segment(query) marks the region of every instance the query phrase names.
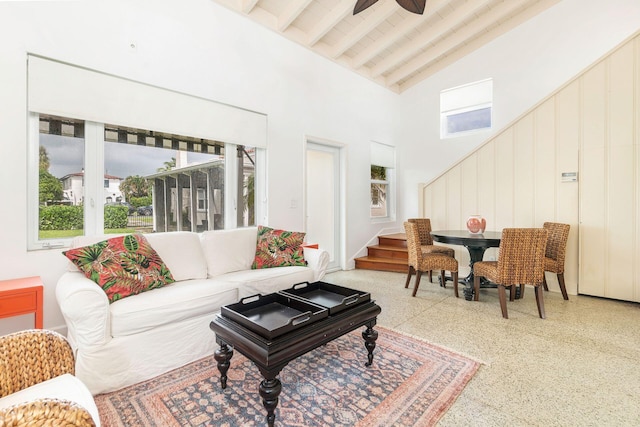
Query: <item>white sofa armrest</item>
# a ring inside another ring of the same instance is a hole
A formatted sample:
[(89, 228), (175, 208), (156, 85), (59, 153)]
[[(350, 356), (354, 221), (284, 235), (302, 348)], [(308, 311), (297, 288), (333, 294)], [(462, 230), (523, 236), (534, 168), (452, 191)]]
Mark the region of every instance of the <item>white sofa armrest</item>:
[(314, 271), (314, 281), (318, 281), (322, 279), (326, 273), (326, 271), (330, 258), (328, 252), (322, 249), (308, 248), (310, 247), (304, 247), (304, 257), (307, 262), (308, 266)]
[(56, 291), (56, 298), (67, 325), (69, 340), (75, 348), (87, 348), (103, 345), (111, 339), (109, 302), (106, 294), (96, 283), (89, 279), (80, 271), (64, 273), (57, 282)]

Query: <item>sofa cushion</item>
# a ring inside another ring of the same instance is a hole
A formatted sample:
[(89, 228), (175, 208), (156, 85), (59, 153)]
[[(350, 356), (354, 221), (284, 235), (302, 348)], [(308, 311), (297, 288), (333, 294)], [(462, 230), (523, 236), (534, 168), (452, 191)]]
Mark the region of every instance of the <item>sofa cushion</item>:
[(212, 279), (198, 279), (177, 282), (154, 291), (124, 299), (113, 304), (109, 307), (111, 316), (111, 336), (116, 337), (136, 334), (165, 325), (177, 323), (185, 319), (194, 318), (203, 314), (212, 313), (217, 310), (223, 305), (234, 303), (238, 300), (238, 284)]
[(178, 281), (194, 279), (205, 279), (207, 276), (207, 265), (201, 245), (199, 234), (192, 232), (164, 232), (160, 233), (156, 233), (144, 234), (150, 244), (158, 253), (170, 270), (175, 280)]
[(47, 398), (71, 401), (76, 403), (88, 411), (92, 417), (97, 427), (100, 427), (100, 419), (98, 410), (92, 395), (88, 388), (76, 377), (68, 373), (40, 383), (1, 398), (0, 399), (0, 409), (26, 402)]
[(216, 280), (221, 280), (231, 283), (235, 283), (238, 289), (238, 299), (257, 294), (264, 295), (282, 290), (287, 289), (298, 283), (314, 281), (314, 270), (308, 267), (296, 266), (290, 266), (288, 267), (247, 270), (228, 273), (217, 277)]
[(113, 238), (92, 245), (71, 249), (62, 253), (69, 259), (90, 279), (97, 283), (106, 293), (110, 303), (129, 296), (161, 287), (174, 281), (172, 274), (158, 254), (142, 234), (133, 234)]
[(257, 227), (250, 227), (228, 230), (224, 230), (206, 231), (201, 234), (201, 242), (208, 269), (208, 277), (213, 277), (230, 272), (245, 270), (249, 270), (254, 260), (256, 250), (257, 232)]
[(258, 226), (258, 231), (255, 258), (251, 269), (256, 269), (289, 266), (306, 266), (302, 245), (306, 233), (274, 229), (269, 227), (262, 226)]

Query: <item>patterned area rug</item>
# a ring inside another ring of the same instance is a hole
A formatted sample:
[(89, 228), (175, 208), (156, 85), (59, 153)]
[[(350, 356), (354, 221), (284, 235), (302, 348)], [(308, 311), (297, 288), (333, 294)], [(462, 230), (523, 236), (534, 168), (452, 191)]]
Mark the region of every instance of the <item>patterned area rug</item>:
[[(360, 330), (354, 331), (292, 361), (280, 373), (282, 388), (276, 413), (276, 426), (286, 427), (305, 426), (413, 426), (430, 426), (435, 424), (452, 404), (479, 367), (479, 363), (463, 356), (420, 340), (377, 326), (378, 336), (372, 367), (365, 367), (366, 351)], [(257, 367), (235, 350), (228, 376), (228, 386), (223, 391), (220, 386), (220, 377), (214, 357), (207, 357), (148, 381), (111, 393), (95, 396), (103, 427), (163, 426), (217, 426), (226, 427), (266, 425), (266, 415), (257, 388), (262, 378)]]

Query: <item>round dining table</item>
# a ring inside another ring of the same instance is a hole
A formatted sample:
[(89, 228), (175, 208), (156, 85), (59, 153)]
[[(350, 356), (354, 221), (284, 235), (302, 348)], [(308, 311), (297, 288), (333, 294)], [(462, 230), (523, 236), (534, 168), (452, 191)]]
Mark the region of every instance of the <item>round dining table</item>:
[[(470, 258), (470, 272), (466, 277), (459, 280), (459, 283), (464, 285), (463, 291), (466, 300), (470, 301), (473, 299), (474, 287), (473, 288), (474, 277), (473, 266), (475, 262), (482, 261), (485, 251), (491, 247), (499, 247), (501, 239), (501, 232), (495, 231), (486, 231), (482, 233), (476, 234), (471, 233), (467, 230), (440, 230), (431, 232), (432, 240), (442, 243), (464, 246), (468, 250)], [(483, 279), (480, 285), (482, 288), (497, 286), (488, 281)]]

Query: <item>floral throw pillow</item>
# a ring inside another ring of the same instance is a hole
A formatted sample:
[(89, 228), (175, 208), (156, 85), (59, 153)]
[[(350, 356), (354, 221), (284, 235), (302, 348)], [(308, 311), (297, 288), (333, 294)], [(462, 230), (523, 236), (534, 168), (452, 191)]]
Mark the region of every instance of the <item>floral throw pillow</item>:
[(255, 258), (251, 269), (256, 269), (287, 266), (306, 266), (302, 245), (306, 233), (278, 230), (263, 226), (258, 226), (258, 234)]
[(145, 237), (140, 234), (133, 234), (113, 238), (88, 246), (72, 249), (62, 253), (72, 262), (90, 279), (97, 283), (106, 293), (110, 303), (132, 295), (158, 288), (175, 281), (171, 273), (158, 254), (150, 245)]

